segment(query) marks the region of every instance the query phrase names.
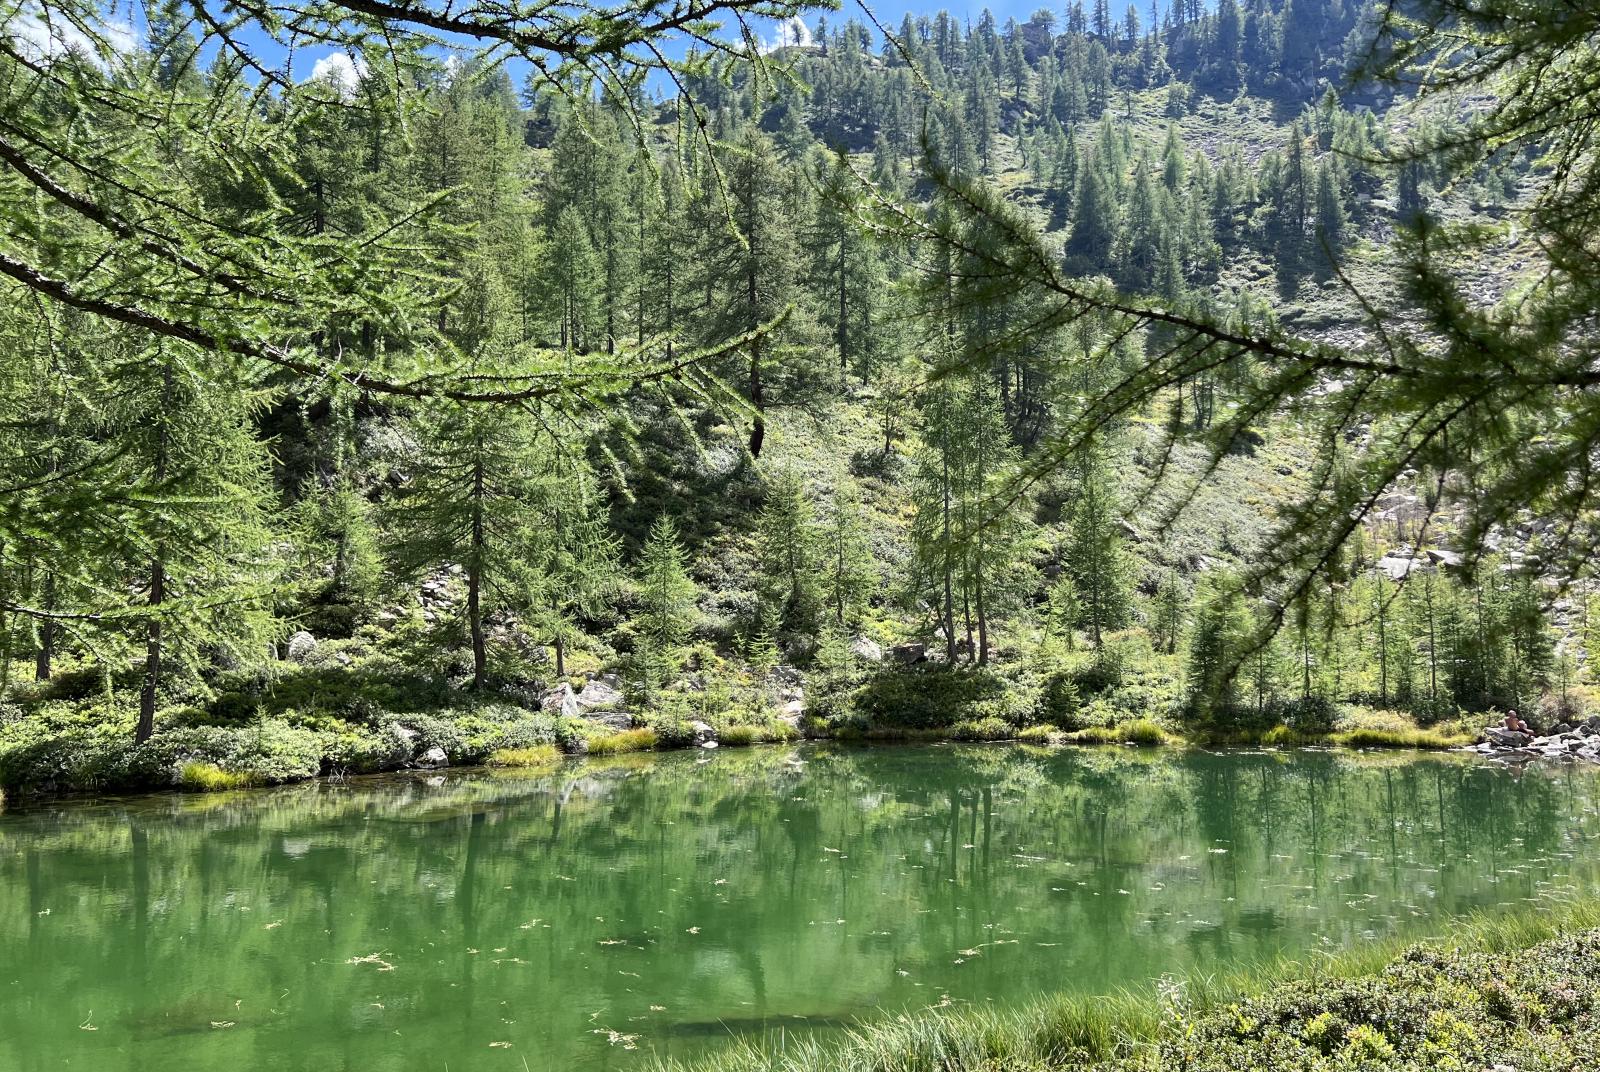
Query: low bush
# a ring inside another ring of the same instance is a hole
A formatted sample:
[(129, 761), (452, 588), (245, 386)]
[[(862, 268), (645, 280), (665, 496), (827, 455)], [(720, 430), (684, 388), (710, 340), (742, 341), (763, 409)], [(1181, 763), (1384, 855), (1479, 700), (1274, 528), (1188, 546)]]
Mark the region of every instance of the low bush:
[(696, 732), (691, 720), (681, 717), (662, 716), (652, 720), (646, 732), (653, 733), (655, 738), (650, 747), (657, 747), (663, 749), (676, 749), (690, 747), (696, 742)]
[(287, 725), (284, 721), (268, 720), (247, 728), (198, 727), (161, 733), (144, 743), (125, 752), (127, 779), (111, 779), (123, 784), (180, 785), (184, 769), (193, 764), (208, 764), (257, 784), (278, 784), (313, 777), (322, 771), (324, 744), (316, 733)]
[(855, 718), (863, 728), (933, 729), (949, 727), (964, 720), (985, 715), (974, 710), (979, 703), (1001, 699), (1007, 688), (1001, 679), (985, 671), (965, 669), (933, 669), (929, 670), (894, 670), (881, 673), (871, 679), (855, 693), (853, 707)]

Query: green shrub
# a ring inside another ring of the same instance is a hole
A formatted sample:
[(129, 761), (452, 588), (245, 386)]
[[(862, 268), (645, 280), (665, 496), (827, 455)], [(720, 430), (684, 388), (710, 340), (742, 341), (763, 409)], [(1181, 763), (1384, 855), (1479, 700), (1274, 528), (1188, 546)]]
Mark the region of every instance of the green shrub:
[(649, 731), (655, 734), (655, 740), (651, 746), (663, 749), (678, 749), (690, 747), (696, 743), (696, 733), (691, 721), (682, 717), (663, 716), (651, 720)]
[(322, 770), (323, 743), (314, 732), (289, 726), (281, 721), (269, 720), (247, 728), (199, 727), (164, 732), (125, 753), (127, 780), (136, 784), (178, 784), (185, 768), (192, 763), (210, 764), (259, 784), (277, 784), (316, 776)]
[(1330, 1011), (1323, 1011), (1310, 1019), (1306, 1024), (1304, 1030), (1304, 1038), (1310, 1046), (1325, 1055), (1331, 1055), (1345, 1039), (1345, 1027), (1342, 1021)]
[(974, 715), (974, 704), (1000, 697), (1006, 687), (999, 678), (984, 671), (964, 669), (935, 669), (931, 670), (892, 670), (877, 675), (856, 692), (853, 707), (864, 728), (928, 729), (949, 727)]
[(649, 750), (655, 748), (658, 742), (656, 731), (648, 728), (638, 728), (589, 739), (588, 750), (591, 755), (610, 755)]
[(391, 723), (378, 728), (347, 726), (324, 734), (324, 766), (326, 770), (344, 773), (373, 773), (400, 768), (414, 757), (413, 741), (400, 732), (397, 724)]
[(1348, 1032), (1343, 1053), (1345, 1060), (1362, 1064), (1370, 1062), (1389, 1062), (1395, 1055), (1394, 1047), (1385, 1036), (1370, 1024), (1358, 1024)]

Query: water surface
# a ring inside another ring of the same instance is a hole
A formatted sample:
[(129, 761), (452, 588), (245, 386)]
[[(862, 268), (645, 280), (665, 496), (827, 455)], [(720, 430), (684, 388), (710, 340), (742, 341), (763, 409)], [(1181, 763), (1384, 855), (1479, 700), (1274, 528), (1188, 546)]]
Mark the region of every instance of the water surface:
[(1501, 904), (1523, 911), (1600, 881), (1600, 780), (1591, 769), (1515, 772), (1447, 757), (1074, 750), (1050, 755), (1009, 747), (842, 748), (802, 746), (577, 762), (543, 774), (412, 776), (205, 797), (166, 796), (33, 807), (0, 814), (0, 1070), (387, 1070), (548, 1072), (640, 1067), (649, 1053), (691, 1054), (740, 1033), (822, 1029), (904, 1008), (1027, 999), (1049, 989), (1105, 990), (1175, 972), (1350, 945), (1370, 936), (1441, 933), (1453, 914)]

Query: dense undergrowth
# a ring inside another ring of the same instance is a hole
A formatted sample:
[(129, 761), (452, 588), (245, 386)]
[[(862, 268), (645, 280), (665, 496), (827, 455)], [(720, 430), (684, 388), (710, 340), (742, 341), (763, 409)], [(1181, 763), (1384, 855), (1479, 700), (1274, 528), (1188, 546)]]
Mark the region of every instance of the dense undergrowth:
[(853, 1031), (844, 1041), (790, 1040), (780, 1050), (744, 1042), (700, 1063), (660, 1065), (660, 1072), (1041, 1072), (1072, 1069), (1099, 1072), (1219, 1072), (1250, 1069), (1288, 1069), (1330, 1072), (1364, 1069), (1514, 1070), (1532, 1072), (1593, 1068), (1600, 1035), (1600, 905), (1582, 901), (1540, 914), (1498, 913), (1452, 922), (1451, 937), (1414, 944), (1370, 943), (1335, 957), (1271, 963), (1226, 977), (1165, 978), (1149, 989), (1106, 996), (1058, 995), (1019, 1010), (941, 1009), (909, 1014)]

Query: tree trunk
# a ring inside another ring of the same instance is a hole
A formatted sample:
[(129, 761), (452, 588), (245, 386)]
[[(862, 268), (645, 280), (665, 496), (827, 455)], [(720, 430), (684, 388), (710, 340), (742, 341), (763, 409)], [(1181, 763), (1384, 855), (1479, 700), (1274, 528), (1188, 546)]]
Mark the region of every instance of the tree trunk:
[[(39, 626), (35, 673), (36, 681), (46, 681), (51, 677), (56, 625), (52, 619), (44, 618)], [(44, 581), (42, 598), (44, 611), (49, 614), (55, 610), (55, 599), (56, 581), (53, 573), (47, 573)]]
[[(946, 642), (947, 665), (953, 666), (956, 658), (953, 587), (950, 544), (950, 472), (948, 446), (947, 442), (942, 445), (943, 462), (942, 543), (944, 626)], [(943, 435), (948, 436), (947, 430)]]
[(467, 613), (473, 656), (473, 688), (482, 688), (486, 682), (486, 646), (483, 630), (481, 608), (482, 565), (484, 554), (484, 525), (483, 512), (484, 490), (484, 473), (481, 435), (476, 442), (477, 450), (473, 473), (473, 502), (471, 526), (471, 548), (467, 573), (468, 585)]
[[(147, 603), (152, 613), (146, 628), (146, 656), (144, 676), (140, 694), (140, 706), (135, 735), (135, 744), (146, 742), (153, 735), (155, 706), (161, 678), (163, 649), (163, 629), (158, 610), (164, 602), (166, 582), (164, 545), (158, 541), (150, 569), (150, 587)], [(170, 409), (174, 377), (170, 362), (164, 370), (161, 412), (162, 423), (157, 437), (153, 470), (156, 487), (161, 486), (167, 478), (168, 458), (168, 426), (165, 419)]]
[(140, 695), (140, 705), (135, 737), (135, 744), (143, 743), (153, 737), (155, 707), (161, 676), (163, 645), (163, 628), (160, 618), (154, 615), (164, 602), (166, 577), (162, 552), (159, 548), (150, 568), (150, 591), (147, 604), (154, 614), (147, 623), (145, 669)]

